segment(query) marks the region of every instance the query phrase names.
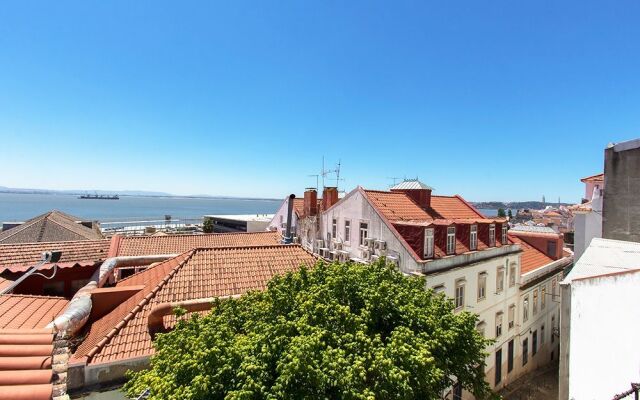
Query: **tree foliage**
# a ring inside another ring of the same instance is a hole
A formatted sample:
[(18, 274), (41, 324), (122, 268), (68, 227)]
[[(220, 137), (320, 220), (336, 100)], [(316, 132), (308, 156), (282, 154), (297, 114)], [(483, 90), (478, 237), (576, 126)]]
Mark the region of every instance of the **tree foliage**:
[(504, 209), (503, 208), (499, 208), (497, 211), (497, 216), (502, 218), (506, 217), (506, 213)]
[(203, 223), (203, 232), (206, 233), (213, 233), (214, 231), (214, 222), (212, 218), (205, 217)]
[(489, 393), (483, 371), (487, 341), (476, 331), (477, 316), (467, 312), (454, 313), (451, 301), (426, 288), (422, 278), (407, 278), (383, 261), (370, 265), (318, 263), (315, 267), (275, 278), (269, 283), (267, 290), (251, 292), (239, 299), (216, 301), (212, 312), (203, 317), (198, 315), (182, 318), (172, 332), (158, 335), (155, 341), (156, 353), (152, 358), (150, 369), (131, 374), (125, 388), (130, 395), (138, 394), (147, 388), (151, 389), (150, 399), (438, 399), (457, 377), (463, 387), (482, 398)]

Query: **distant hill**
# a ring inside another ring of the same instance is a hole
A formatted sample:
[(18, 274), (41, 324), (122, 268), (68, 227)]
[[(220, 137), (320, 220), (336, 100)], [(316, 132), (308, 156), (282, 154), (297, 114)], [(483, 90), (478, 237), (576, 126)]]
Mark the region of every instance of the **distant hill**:
[[(489, 202), (472, 202), (473, 206), (480, 209), (499, 209), (499, 208), (516, 210), (519, 209), (543, 209), (547, 206), (558, 206), (558, 203), (550, 203), (548, 202), (544, 203), (540, 201), (507, 202), (491, 201)], [(565, 206), (572, 205), (572, 203), (559, 203)]]
[(163, 192), (143, 191), (138, 191), (124, 190), (120, 191), (116, 190), (108, 190), (110, 191), (102, 190), (54, 190), (44, 189), (22, 188), (11, 188), (3, 186), (0, 186), (0, 193), (36, 194), (62, 194), (69, 195), (92, 194), (106, 195), (109, 194), (118, 194), (124, 196), (172, 196), (172, 194)]

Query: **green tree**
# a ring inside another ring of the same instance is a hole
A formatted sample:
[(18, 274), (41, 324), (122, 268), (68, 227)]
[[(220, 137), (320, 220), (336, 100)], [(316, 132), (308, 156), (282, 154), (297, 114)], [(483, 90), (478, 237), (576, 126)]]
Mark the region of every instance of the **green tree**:
[(158, 335), (155, 341), (156, 353), (152, 358), (150, 369), (131, 374), (124, 388), (131, 396), (150, 388), (152, 399), (436, 399), (454, 383), (454, 376), (467, 389), (480, 398), (488, 396), (490, 392), (483, 373), (486, 346), (489, 342), (476, 329), (477, 315), (466, 312), (454, 313), (451, 300), (426, 288), (423, 278), (407, 278), (382, 260), (372, 265), (319, 263), (314, 267), (274, 278), (265, 291), (255, 291), (233, 300), (218, 300), (209, 314), (181, 318), (173, 332)]
[(205, 217), (203, 223), (203, 229), (204, 233), (213, 233), (214, 231), (214, 223), (212, 218)]
[(504, 209), (503, 208), (499, 208), (497, 212), (498, 212), (497, 216), (501, 218), (507, 217), (506, 216), (506, 214)]
[(512, 219), (513, 217), (512, 210), (510, 209), (508, 209), (507, 215), (509, 219)]

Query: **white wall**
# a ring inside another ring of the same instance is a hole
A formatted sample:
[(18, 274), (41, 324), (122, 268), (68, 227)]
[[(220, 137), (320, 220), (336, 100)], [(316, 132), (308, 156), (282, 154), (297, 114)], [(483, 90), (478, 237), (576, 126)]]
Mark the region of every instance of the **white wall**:
[(584, 400), (599, 399), (608, 399), (619, 393), (629, 389), (631, 382), (640, 382), (640, 289), (640, 271), (573, 281), (570, 287), (570, 348), (568, 357), (569, 389), (568, 399)]
[[(289, 198), (287, 197), (280, 206), (270, 223), (267, 225), (266, 230), (276, 230), (282, 234), (286, 231), (286, 225), (283, 229), (281, 226), (281, 221), (286, 224), (288, 211), (288, 206)], [(292, 212), (292, 228), (297, 228), (297, 216), (294, 209)]]

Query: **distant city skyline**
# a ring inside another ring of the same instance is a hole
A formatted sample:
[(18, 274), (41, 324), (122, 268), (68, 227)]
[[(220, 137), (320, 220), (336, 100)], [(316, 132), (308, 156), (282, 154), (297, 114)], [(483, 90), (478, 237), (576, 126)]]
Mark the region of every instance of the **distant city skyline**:
[(602, 172), (605, 145), (640, 137), (640, 3), (626, 0), (613, 3), (586, 1), (512, 3), (508, 1), (447, 3), (433, 2), (240, 2), (213, 4), (209, 2), (126, 2), (90, 3), (7, 2), (0, 11), (0, 100), (1, 186), (66, 190), (129, 190), (278, 199), (314, 186), (324, 157), (327, 169), (342, 161), (341, 185), (347, 192), (358, 186), (386, 190), (394, 177), (418, 178), (443, 195), (458, 194), (471, 201), (527, 201), (545, 199), (579, 203), (584, 190), (579, 178)]

